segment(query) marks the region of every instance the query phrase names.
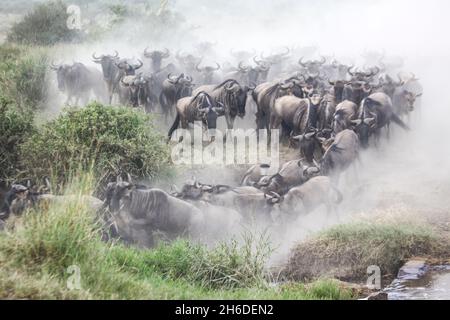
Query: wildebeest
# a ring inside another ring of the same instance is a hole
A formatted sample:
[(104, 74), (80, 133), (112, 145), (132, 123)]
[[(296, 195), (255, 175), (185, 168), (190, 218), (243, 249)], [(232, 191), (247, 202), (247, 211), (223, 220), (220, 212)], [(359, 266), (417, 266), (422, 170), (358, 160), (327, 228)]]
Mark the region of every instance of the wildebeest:
[(269, 164), (256, 164), (247, 170), (242, 179), (240, 185), (243, 186), (255, 186), (262, 178), (267, 176), (269, 171), (271, 167)]
[(323, 140), (326, 150), (320, 162), (320, 169), (322, 174), (336, 178), (337, 182), (339, 179), (340, 173), (344, 171), (358, 159), (359, 153), (359, 140), (354, 131), (347, 129), (338, 133), (335, 137), (328, 140)]
[(154, 72), (159, 72), (162, 68), (162, 63), (163, 59), (166, 59), (170, 57), (170, 52), (167, 48), (163, 51), (153, 50), (155, 51), (148, 51), (148, 46), (144, 51), (144, 56), (147, 58), (151, 59), (151, 70), (154, 74)]
[(233, 129), (234, 123), (236, 116), (242, 118), (245, 116), (246, 112), (245, 108), (247, 100), (247, 95), (255, 88), (240, 85), (236, 80), (229, 79), (218, 85), (207, 85), (201, 86), (195, 90), (194, 89), (193, 96), (201, 92), (206, 92), (218, 103), (222, 105), (224, 109), (224, 113), (228, 129)]
[(392, 102), (388, 95), (382, 92), (377, 92), (364, 99), (362, 102), (357, 119), (352, 121), (355, 125), (355, 130), (359, 137), (362, 147), (367, 147), (369, 142), (369, 137), (374, 133), (377, 139), (382, 128), (387, 127), (389, 135), (389, 126), (392, 121), (404, 129), (409, 131), (409, 127), (394, 113), (393, 109)]
[(180, 65), (183, 72), (190, 75), (197, 75), (196, 72), (196, 66), (200, 64), (202, 60), (202, 57), (198, 57), (192, 54), (182, 54), (179, 50), (176, 54), (176, 58)]
[(133, 183), (122, 181), (115, 183), (111, 183), (108, 187), (108, 196), (106, 204), (113, 216), (121, 239), (127, 242), (136, 244), (143, 247), (152, 247), (155, 243), (153, 233), (159, 231), (164, 232), (169, 238), (173, 238), (184, 235), (201, 234), (202, 219), (203, 217), (201, 211), (191, 204), (171, 196), (162, 190), (158, 189), (149, 189), (137, 188)]
[(119, 55), (116, 50), (114, 55), (104, 55), (98, 56), (94, 53), (92, 56), (94, 62), (101, 65), (104, 80), (106, 83), (109, 96), (109, 103), (112, 103), (113, 96), (117, 89), (120, 81), (120, 74), (119, 76), (120, 70), (116, 64), (119, 60)]
[(177, 111), (177, 116), (172, 126), (169, 131), (168, 136), (169, 140), (171, 138), (175, 130), (181, 126), (182, 129), (187, 129), (189, 123), (193, 123), (196, 121), (201, 121), (204, 128), (211, 129), (217, 129), (217, 118), (225, 113), (225, 108), (217, 102), (206, 92), (200, 91), (193, 97), (186, 97), (178, 100), (176, 107)]
[(401, 117), (405, 116), (409, 119), (410, 113), (414, 111), (416, 99), (423, 94), (417, 94), (409, 91), (402, 87), (398, 87), (394, 92), (392, 101), (395, 113), (396, 114)]
[(277, 174), (270, 176), (262, 178), (256, 185), (262, 191), (267, 194), (274, 192), (278, 194), (284, 194), (291, 188), (295, 186), (300, 185), (319, 173), (320, 171), (317, 167), (309, 165), (303, 160), (293, 160), (284, 164), (281, 168)]
[(240, 213), (244, 219), (248, 220), (257, 216), (259, 220), (263, 220), (267, 222), (271, 208), (270, 204), (264, 192), (254, 187), (250, 186), (233, 187), (225, 185), (206, 185), (194, 180), (183, 185), (182, 191), (175, 194), (182, 199), (199, 201), (200, 200), (207, 202), (220, 207), (232, 208)]
[(289, 81), (276, 81), (263, 83), (257, 86), (253, 91), (252, 96), (257, 106), (256, 121), (257, 129), (267, 129), (270, 133), (270, 113), (273, 105), (277, 99), (284, 96), (293, 94), (301, 98), (303, 97), (303, 93), (302, 89), (300, 85), (300, 81), (291, 80)]
[(209, 85), (214, 83), (216, 78), (215, 75), (216, 71), (220, 70), (221, 66), (216, 62), (216, 66), (215, 67), (211, 66), (200, 67), (201, 62), (200, 62), (196, 65), (196, 69), (200, 76), (202, 84)]
[(83, 105), (87, 103), (92, 92), (99, 101), (105, 101), (107, 96), (107, 89), (101, 72), (93, 68), (87, 67), (81, 63), (75, 63), (71, 65), (66, 64), (60, 65), (56, 65), (52, 63), (51, 68), (56, 71), (57, 77), (58, 89), (66, 94), (67, 96), (66, 104), (72, 103), (73, 98), (76, 106), (81, 99)]
[(333, 129), (334, 135), (344, 130), (352, 127), (352, 120), (355, 120), (358, 114), (358, 105), (351, 101), (345, 100), (336, 106), (333, 123)]
[(325, 205), (328, 213), (336, 211), (336, 206), (343, 201), (342, 193), (335, 187), (333, 185), (329, 177), (322, 176), (312, 178), (302, 185), (292, 188), (284, 197), (278, 197), (278, 204), (274, 205), (274, 209), (272, 213), (274, 220), (281, 219), (285, 222), (295, 221), (300, 216), (306, 215), (320, 206)]
[(177, 101), (182, 98), (191, 96), (194, 84), (192, 83), (193, 79), (189, 76), (185, 76), (183, 73), (178, 76), (173, 76), (169, 74), (167, 79), (163, 82), (163, 86), (161, 94), (159, 100), (162, 110), (167, 122), (168, 115), (174, 116), (173, 115)]

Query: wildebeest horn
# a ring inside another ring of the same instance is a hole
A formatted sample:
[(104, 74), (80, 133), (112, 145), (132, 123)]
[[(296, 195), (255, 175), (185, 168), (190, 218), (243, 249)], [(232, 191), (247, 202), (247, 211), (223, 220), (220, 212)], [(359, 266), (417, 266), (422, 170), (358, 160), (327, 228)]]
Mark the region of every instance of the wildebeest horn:
[(351, 67), (348, 67), (347, 71), (351, 76), (355, 76), (355, 74), (356, 73), (352, 72), (352, 68), (353, 70), (354, 66), (349, 66)]
[(146, 47), (144, 50), (144, 56), (148, 58), (152, 57), (151, 56), (151, 52), (149, 52), (147, 51), (149, 47)]
[(101, 60), (102, 58), (102, 56), (98, 57), (97, 58), (95, 51), (92, 55), (92, 58), (95, 60)]
[(143, 62), (142, 61), (138, 59), (138, 63), (140, 63), (138, 65), (134, 65), (134, 69), (139, 69), (143, 66)]
[(170, 52), (166, 47), (164, 53), (163, 51), (163, 56), (161, 57), (166, 58), (170, 57)]
[(50, 65), (50, 68), (54, 70), (58, 70), (61, 65), (58, 65), (54, 64), (53, 60)]
[(319, 61), (315, 61), (315, 63), (322, 65), (326, 63), (326, 57), (322, 56), (321, 55), (321, 60)]
[(119, 55), (118, 51), (115, 50), (115, 53), (114, 58), (117, 58)]
[(351, 120), (351, 123), (358, 126), (359, 125), (362, 123), (362, 120), (358, 119), (356, 120)]
[(217, 68), (215, 69), (216, 71), (221, 69), (221, 68), (220, 64), (216, 62)]
[(316, 132), (312, 132), (305, 134), (305, 138), (308, 140), (309, 140), (315, 136), (316, 134)]
[(296, 135), (298, 136), (293, 136), (292, 139), (300, 142), (304, 139), (304, 136), (302, 135)]
[(375, 121), (375, 118), (366, 118), (365, 120), (364, 118), (364, 123), (367, 125), (371, 125), (372, 122)]
[(298, 62), (298, 64), (302, 65), (301, 66), (306, 68), (307, 67), (307, 63), (303, 62), (304, 57), (301, 57)]
[(262, 60), (257, 60), (257, 56), (256, 55), (253, 57), (253, 61), (258, 65), (259, 65), (264, 61)]
[(195, 68), (197, 68), (195, 69), (199, 72), (202, 72), (202, 69), (199, 67), (201, 63), (201, 61), (197, 63)]
[(290, 54), (290, 48), (289, 47), (285, 47), (286, 50), (287, 48), (287, 51), (280, 54), (278, 55), (282, 56), (286, 56)]

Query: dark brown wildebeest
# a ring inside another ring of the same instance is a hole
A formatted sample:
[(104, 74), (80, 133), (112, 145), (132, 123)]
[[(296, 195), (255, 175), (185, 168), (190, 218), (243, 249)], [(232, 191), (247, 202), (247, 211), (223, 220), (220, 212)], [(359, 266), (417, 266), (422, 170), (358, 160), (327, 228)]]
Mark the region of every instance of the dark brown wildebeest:
[(192, 77), (186, 76), (183, 73), (178, 76), (173, 76), (169, 74), (166, 80), (163, 82), (161, 96), (160, 94), (159, 101), (167, 123), (168, 115), (173, 116), (177, 101), (182, 98), (191, 96), (194, 84), (191, 82), (193, 81)]
[(206, 92), (200, 91), (193, 97), (186, 97), (178, 100), (176, 107), (177, 111), (177, 116), (167, 136), (170, 140), (175, 130), (181, 126), (182, 129), (188, 129), (189, 123), (193, 123), (196, 121), (201, 121), (204, 129), (217, 129), (217, 118), (225, 114), (225, 108), (221, 104), (217, 102)]
[(193, 96), (201, 92), (206, 92), (213, 98), (215, 102), (224, 107), (224, 114), (228, 129), (233, 129), (235, 118), (237, 117), (243, 118), (246, 113), (245, 109), (248, 95), (255, 88), (241, 85), (235, 80), (229, 79), (218, 85), (207, 85), (201, 86), (195, 90), (194, 89)]

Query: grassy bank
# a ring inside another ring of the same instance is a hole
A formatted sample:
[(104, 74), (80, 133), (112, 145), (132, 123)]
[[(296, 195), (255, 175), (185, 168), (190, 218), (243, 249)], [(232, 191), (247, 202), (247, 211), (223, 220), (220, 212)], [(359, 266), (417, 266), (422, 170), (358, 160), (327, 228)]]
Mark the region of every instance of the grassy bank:
[(288, 278), (303, 281), (325, 276), (348, 281), (365, 281), (367, 277), (367, 267), (374, 265), (379, 266), (383, 277), (388, 281), (395, 277), (399, 269), (409, 258), (418, 256), (434, 258), (444, 258), (449, 255), (449, 244), (429, 227), (410, 223), (396, 224), (386, 222), (359, 222), (334, 227), (319, 234), (306, 241), (301, 243), (294, 248), (290, 260), (283, 272)]
[[(348, 299), (352, 297), (350, 291), (340, 288), (338, 284), (331, 280), (323, 280), (307, 285), (298, 284), (273, 287), (267, 281), (261, 256), (236, 243), (224, 244), (211, 249), (182, 240), (150, 250), (141, 250), (125, 247), (117, 243), (106, 243), (101, 241), (99, 229), (93, 214), (82, 199), (82, 195), (90, 193), (93, 179), (89, 176), (73, 183), (68, 189), (66, 193), (77, 196), (68, 201), (50, 204), (45, 208), (31, 211), (9, 224), (7, 231), (0, 233), (0, 299), (209, 299), (213, 298), (224, 299)], [(78, 278), (76, 273), (69, 273), (72, 265), (79, 269), (80, 286), (71, 290), (69, 284)]]

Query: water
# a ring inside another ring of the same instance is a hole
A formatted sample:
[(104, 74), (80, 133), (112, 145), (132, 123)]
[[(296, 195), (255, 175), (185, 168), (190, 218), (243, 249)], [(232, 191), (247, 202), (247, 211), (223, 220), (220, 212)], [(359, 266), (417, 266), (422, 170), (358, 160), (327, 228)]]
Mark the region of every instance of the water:
[(414, 279), (410, 280), (406, 279), (397, 279), (392, 283), (390, 287), (385, 290), (388, 294), (388, 300), (450, 300), (450, 265), (445, 266), (431, 267), (427, 273), (422, 277), (418, 279)]

